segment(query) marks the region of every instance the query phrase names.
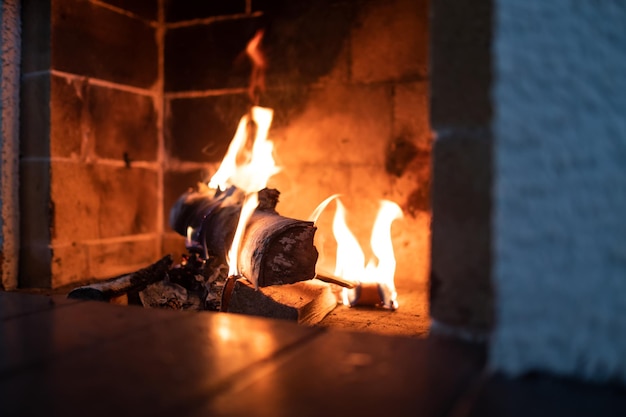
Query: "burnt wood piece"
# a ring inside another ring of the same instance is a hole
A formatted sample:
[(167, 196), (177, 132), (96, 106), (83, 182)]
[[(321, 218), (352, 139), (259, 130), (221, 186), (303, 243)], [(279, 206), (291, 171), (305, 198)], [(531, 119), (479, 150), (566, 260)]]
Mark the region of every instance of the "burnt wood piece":
[[(258, 287), (280, 284), (285, 284), (312, 279), (315, 275), (315, 265), (317, 261), (318, 253), (313, 243), (316, 228), (313, 222), (304, 221), (281, 216), (274, 210), (278, 199), (278, 190), (264, 189), (259, 192), (259, 205), (250, 219), (242, 238), (238, 260), (238, 269), (242, 276)], [(238, 221), (243, 199), (243, 192), (232, 188), (224, 192), (219, 192), (214, 195), (208, 192), (189, 192), (180, 197), (170, 212), (170, 223), (173, 229), (190, 238), (187, 244), (188, 248), (203, 251), (206, 257), (215, 257), (219, 262), (227, 264), (226, 255), (231, 245)], [(191, 227), (193, 231), (190, 235), (186, 232)]]
[(316, 279), (292, 284), (263, 287), (257, 290), (251, 283), (244, 279), (231, 280), (233, 284), (227, 304), (222, 304), (222, 311), (279, 319), (291, 320), (303, 325), (314, 325), (318, 323), (337, 306), (337, 300), (329, 284), (323, 282)]
[(161, 259), (147, 267), (131, 273), (100, 282), (76, 288), (69, 293), (67, 297), (73, 299), (108, 301), (112, 299), (131, 292), (143, 290), (148, 285), (161, 280), (165, 278), (173, 263), (172, 255), (167, 255)]

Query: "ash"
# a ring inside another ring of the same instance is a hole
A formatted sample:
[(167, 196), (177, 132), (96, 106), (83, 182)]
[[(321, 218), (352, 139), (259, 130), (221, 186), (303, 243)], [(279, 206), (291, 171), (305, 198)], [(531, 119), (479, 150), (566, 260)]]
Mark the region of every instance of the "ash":
[(168, 271), (166, 277), (162, 280), (149, 285), (138, 293), (139, 302), (145, 307), (181, 310), (207, 311), (220, 311), (223, 290), (228, 274), (228, 266), (218, 262), (215, 258), (203, 259), (199, 253), (191, 252), (183, 256), (180, 263)]

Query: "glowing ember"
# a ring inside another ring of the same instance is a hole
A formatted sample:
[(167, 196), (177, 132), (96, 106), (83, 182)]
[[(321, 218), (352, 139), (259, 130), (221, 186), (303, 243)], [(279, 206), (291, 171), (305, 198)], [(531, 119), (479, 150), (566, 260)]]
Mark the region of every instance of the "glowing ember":
[[(394, 309), (398, 307), (394, 278), (396, 265), (391, 236), (391, 226), (393, 221), (402, 217), (402, 212), (398, 204), (385, 200), (381, 201), (380, 207), (372, 231), (370, 243), (375, 259), (370, 259), (366, 265), (363, 251), (356, 238), (347, 225), (346, 220), (346, 211), (342, 203), (337, 198), (337, 206), (333, 222), (332, 229), (337, 245), (336, 261), (334, 275), (343, 279), (357, 283), (354, 289), (342, 289), (343, 304), (351, 306), (357, 304), (362, 292), (375, 290), (378, 302), (387, 308)], [(329, 203), (333, 199), (338, 197), (335, 195), (325, 200), (312, 215), (316, 220), (320, 213)]]

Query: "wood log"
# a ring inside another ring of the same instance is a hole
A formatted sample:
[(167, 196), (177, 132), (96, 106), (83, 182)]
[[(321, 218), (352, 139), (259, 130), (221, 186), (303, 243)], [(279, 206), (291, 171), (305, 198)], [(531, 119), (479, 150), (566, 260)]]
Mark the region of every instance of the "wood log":
[[(275, 210), (279, 194), (277, 190), (266, 189), (259, 192), (259, 205), (249, 220), (241, 242), (238, 260), (238, 269), (243, 277), (247, 279), (256, 287), (293, 283), (311, 279), (315, 276), (315, 265), (317, 261), (318, 253), (313, 243), (316, 228), (314, 223), (281, 216)], [(238, 190), (230, 189), (225, 192), (213, 194), (206, 192), (190, 192), (181, 196), (170, 212), (170, 224), (178, 233), (186, 235), (189, 227), (193, 229), (187, 249), (203, 251), (207, 257), (211, 256), (217, 259), (218, 263), (227, 263), (226, 255), (231, 245), (238, 221), (244, 195)]]
[(239, 279), (235, 281), (229, 297), (227, 305), (223, 305), (223, 310), (228, 312), (295, 321), (303, 325), (314, 325), (318, 323), (337, 306), (337, 299), (329, 285), (316, 279), (286, 285), (265, 287), (257, 290), (247, 280)]
[(118, 298), (131, 292), (143, 290), (150, 284), (164, 279), (173, 262), (171, 255), (167, 255), (155, 263), (147, 267), (131, 273), (100, 282), (76, 288), (69, 293), (67, 297), (73, 299), (108, 301)]

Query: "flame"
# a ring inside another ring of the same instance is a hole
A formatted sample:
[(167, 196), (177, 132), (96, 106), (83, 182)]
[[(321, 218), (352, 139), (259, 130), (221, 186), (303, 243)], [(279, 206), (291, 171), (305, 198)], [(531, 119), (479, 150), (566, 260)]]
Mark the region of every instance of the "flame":
[(245, 230), (245, 228), (254, 211), (258, 205), (258, 193), (254, 192), (246, 196), (242, 205), (237, 226), (233, 240), (227, 256), (229, 267), (229, 276), (239, 276), (240, 272), (238, 268), (238, 257), (241, 243)]
[(264, 34), (264, 30), (258, 30), (253, 38), (249, 42), (246, 47), (246, 54), (250, 59), (252, 63), (252, 68), (248, 93), (252, 102), (257, 104), (260, 92), (265, 91), (265, 71), (267, 67), (267, 61), (260, 47)]
[[(270, 177), (279, 171), (273, 157), (273, 143), (267, 138), (273, 115), (273, 110), (263, 107), (253, 106), (249, 114), (243, 116), (234, 137), (220, 166), (209, 182), (209, 187), (225, 190), (228, 186), (235, 186), (244, 191), (246, 195), (243, 202), (234, 238), (227, 255), (229, 266), (229, 275), (239, 275), (238, 262), (239, 248), (248, 222), (258, 204), (258, 197), (257, 192), (266, 187)], [(254, 138), (250, 147), (250, 137)]]
[[(273, 143), (267, 138), (273, 115), (273, 109), (254, 106), (249, 114), (244, 115), (241, 119), (234, 137), (220, 166), (209, 182), (209, 187), (215, 189), (219, 188), (223, 190), (233, 185), (248, 193), (256, 192), (266, 187), (270, 177), (280, 171), (273, 158)], [(253, 133), (253, 141), (251, 147), (249, 137)], [(257, 127), (251, 129), (250, 124)]]
[[(365, 265), (365, 256), (362, 249), (354, 235), (346, 224), (346, 212), (342, 203), (337, 198), (337, 205), (332, 228), (337, 245), (336, 261), (334, 274), (338, 277), (361, 284), (368, 283), (377, 283), (382, 299), (382, 303), (386, 308), (394, 309), (398, 308), (397, 297), (394, 279), (396, 264), (391, 235), (391, 226), (393, 221), (402, 217), (402, 212), (398, 204), (385, 200), (381, 201), (380, 207), (371, 234), (370, 245), (375, 258), (370, 260)], [(347, 305), (353, 305), (358, 296), (357, 289), (343, 289), (342, 293), (343, 303)]]
[[(268, 139), (268, 134), (273, 118), (273, 110), (255, 105), (250, 107), (250, 111), (241, 118), (234, 136), (218, 169), (209, 181), (208, 186), (214, 189), (226, 190), (229, 186), (234, 186), (243, 191), (245, 195), (234, 237), (227, 255), (229, 267), (229, 275), (236, 276), (241, 274), (238, 268), (238, 255), (247, 224), (258, 204), (258, 192), (267, 186), (270, 177), (280, 171), (273, 158), (274, 143)], [(249, 42), (245, 51), (252, 63), (253, 68), (250, 81), (249, 94), (252, 103), (257, 104), (260, 93), (265, 89), (265, 70), (267, 66), (267, 61), (260, 47), (264, 32), (260, 29)]]
[(357, 282), (363, 280), (364, 274), (365, 256), (358, 241), (348, 227), (346, 221), (346, 213), (343, 204), (338, 200), (332, 228), (337, 244), (337, 249), (336, 262), (334, 274), (337, 276), (348, 280)]

